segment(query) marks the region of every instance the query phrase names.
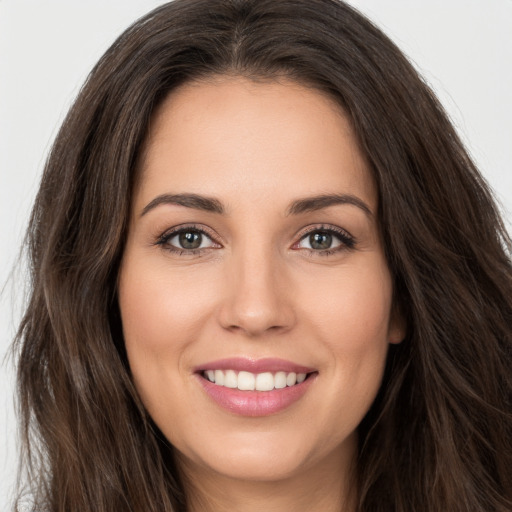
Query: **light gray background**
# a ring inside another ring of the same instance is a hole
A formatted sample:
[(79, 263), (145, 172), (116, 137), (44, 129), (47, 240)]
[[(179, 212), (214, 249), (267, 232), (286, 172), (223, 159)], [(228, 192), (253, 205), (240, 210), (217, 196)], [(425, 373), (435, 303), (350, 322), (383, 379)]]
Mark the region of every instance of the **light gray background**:
[[(15, 261), (45, 158), (60, 123), (90, 69), (118, 34), (137, 18), (163, 2), (158, 0), (0, 0), (0, 289), (4, 284)], [(349, 0), (376, 22), (402, 49), (412, 60), (438, 94), (478, 164), (504, 206), (509, 227), (512, 223), (512, 10), (512, 0)], [(13, 407), (13, 361), (5, 358), (0, 366), (0, 510), (9, 510), (11, 489), (16, 475), (16, 431)], [(24, 282), (22, 273), (6, 287), (0, 298), (0, 359), (6, 354), (18, 320)]]

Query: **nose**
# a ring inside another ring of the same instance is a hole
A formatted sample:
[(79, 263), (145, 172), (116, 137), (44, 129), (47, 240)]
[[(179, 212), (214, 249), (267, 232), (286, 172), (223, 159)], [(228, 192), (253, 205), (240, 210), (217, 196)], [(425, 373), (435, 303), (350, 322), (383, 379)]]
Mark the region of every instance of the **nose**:
[(223, 298), (219, 313), (219, 322), (223, 328), (233, 332), (238, 332), (250, 337), (261, 336), (271, 332), (275, 333), (288, 331), (295, 323), (295, 310), (292, 303), (292, 297), (293, 293), (291, 280), (287, 277), (286, 266), (277, 255), (272, 252), (271, 248), (255, 250), (240, 250), (238, 254), (233, 254), (227, 267), (226, 287), (224, 291)]

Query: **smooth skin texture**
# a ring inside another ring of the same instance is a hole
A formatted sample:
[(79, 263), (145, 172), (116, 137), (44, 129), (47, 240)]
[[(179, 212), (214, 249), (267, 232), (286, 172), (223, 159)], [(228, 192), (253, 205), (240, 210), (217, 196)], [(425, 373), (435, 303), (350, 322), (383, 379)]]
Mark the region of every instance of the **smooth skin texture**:
[[(189, 492), (191, 510), (259, 511), (263, 510), (326, 511), (352, 510), (356, 493), (350, 479), (356, 454), (357, 428), (379, 390), (389, 344), (401, 342), (405, 329), (398, 315), (393, 314), (392, 284), (378, 230), (376, 189), (350, 125), (340, 108), (322, 93), (287, 81), (254, 82), (240, 77), (219, 77), (185, 85), (171, 93), (155, 114), (148, 137), (135, 190), (129, 232), (119, 278), (119, 300), (128, 359), (136, 386), (151, 416), (175, 449)], [(254, 359), (279, 358), (316, 369), (317, 373), (306, 394), (284, 411), (264, 417), (246, 417), (224, 410), (206, 394), (194, 369), (213, 360), (242, 356)], [(193, 194), (215, 200), (209, 211), (196, 202), (173, 204), (162, 195)], [(349, 202), (313, 200), (306, 209), (292, 206), (305, 198), (336, 194), (349, 196)], [(196, 250), (186, 245), (187, 238), (200, 247)], [(175, 229), (186, 229), (180, 238)]]

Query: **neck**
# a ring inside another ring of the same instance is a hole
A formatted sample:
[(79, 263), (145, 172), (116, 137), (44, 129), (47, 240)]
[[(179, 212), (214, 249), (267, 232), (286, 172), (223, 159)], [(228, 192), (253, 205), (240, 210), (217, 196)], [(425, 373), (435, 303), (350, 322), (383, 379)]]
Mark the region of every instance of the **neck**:
[(258, 512), (262, 510), (269, 512), (285, 512), (291, 510), (295, 512), (356, 512), (357, 492), (355, 481), (355, 450), (350, 457), (342, 457), (338, 452), (331, 454), (328, 458), (304, 468), (295, 474), (281, 479), (252, 481), (227, 477), (196, 466), (180, 458), (180, 464), (188, 503), (187, 512)]

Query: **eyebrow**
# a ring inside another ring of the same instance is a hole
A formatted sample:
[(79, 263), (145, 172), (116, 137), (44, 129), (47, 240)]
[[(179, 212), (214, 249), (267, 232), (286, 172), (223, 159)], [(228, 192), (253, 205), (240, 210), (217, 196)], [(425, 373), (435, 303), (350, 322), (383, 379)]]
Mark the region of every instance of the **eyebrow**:
[(216, 199), (196, 194), (163, 194), (156, 197), (149, 203), (145, 206), (141, 213), (141, 217), (145, 215), (150, 211), (160, 205), (166, 204), (170, 204), (182, 206), (189, 208), (220, 214), (224, 214), (224, 209), (222, 203)]
[[(325, 194), (300, 199), (293, 201), (287, 210), (286, 215), (297, 215), (320, 210), (331, 206), (349, 204), (357, 207), (362, 210), (370, 219), (373, 215), (371, 210), (366, 203), (356, 196), (348, 194)], [(163, 194), (156, 197), (145, 206), (141, 213), (141, 217), (145, 215), (150, 211), (159, 206), (165, 204), (171, 204), (218, 214), (224, 214), (225, 210), (221, 202), (217, 199), (196, 194), (183, 193), (181, 194)]]
[(366, 203), (356, 196), (348, 194), (325, 194), (301, 199), (294, 201), (287, 210), (287, 215), (298, 215), (304, 213), (320, 210), (331, 206), (349, 204), (357, 207), (364, 211), (367, 216), (371, 218), (373, 215), (371, 210)]

